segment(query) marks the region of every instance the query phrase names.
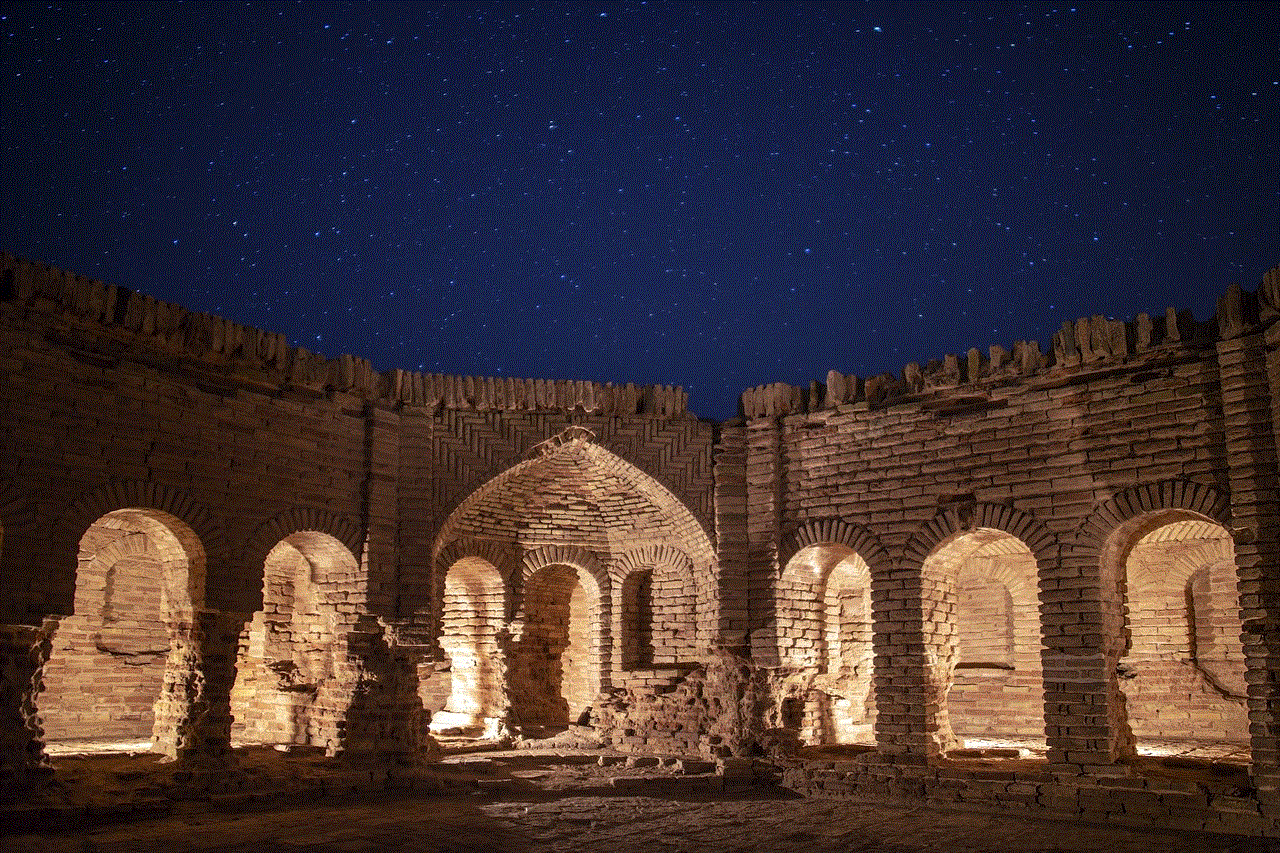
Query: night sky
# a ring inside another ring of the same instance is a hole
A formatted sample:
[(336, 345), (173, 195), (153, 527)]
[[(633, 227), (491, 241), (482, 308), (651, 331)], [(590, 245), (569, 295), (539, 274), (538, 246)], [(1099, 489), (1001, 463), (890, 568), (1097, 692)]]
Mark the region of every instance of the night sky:
[(285, 335), (314, 352), (365, 355), (379, 369), (684, 385), (698, 415), (729, 419), (744, 387), (777, 380), (806, 385), (832, 368), (864, 376), (978, 346), (1050, 337), (1064, 319), (1189, 307), (1202, 320), (1231, 281), (1251, 289), (1280, 258), (1280, 15), (1272, 4), (1017, 4), (596, 3), (0, 4), (0, 116), (5, 196), (0, 208), (0, 248)]

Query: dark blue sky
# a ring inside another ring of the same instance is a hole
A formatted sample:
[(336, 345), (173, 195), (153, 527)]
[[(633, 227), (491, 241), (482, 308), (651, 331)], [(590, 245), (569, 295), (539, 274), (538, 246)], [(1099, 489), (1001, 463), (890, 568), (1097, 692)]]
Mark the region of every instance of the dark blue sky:
[(537, 4), (0, 4), (0, 115), (6, 195), (0, 210), (0, 248), (287, 335), (313, 352), (362, 354), (383, 369), (683, 384), (699, 415), (729, 418), (744, 387), (777, 380), (803, 384), (833, 368), (865, 376), (975, 346), (1049, 337), (1065, 318), (1191, 307), (1202, 320), (1232, 280), (1251, 288), (1280, 257), (1280, 17), (1271, 4), (946, 4), (541, 3)]

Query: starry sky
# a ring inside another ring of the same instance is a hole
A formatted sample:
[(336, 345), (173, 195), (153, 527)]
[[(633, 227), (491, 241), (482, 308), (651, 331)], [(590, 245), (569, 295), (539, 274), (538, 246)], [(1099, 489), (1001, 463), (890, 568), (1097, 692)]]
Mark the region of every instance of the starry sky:
[(6, 192), (0, 208), (0, 248), (285, 335), (313, 352), (364, 355), (379, 369), (684, 385), (699, 416), (730, 419), (743, 388), (777, 380), (806, 385), (832, 368), (864, 376), (989, 344), (1036, 338), (1044, 349), (1062, 320), (1097, 314), (1122, 318), (1175, 306), (1209, 318), (1217, 296), (1234, 280), (1251, 289), (1280, 258), (1280, 15), (1271, 4), (1053, 4), (576, 2), (570, 3), (32, 4), (0, 3), (0, 148)]

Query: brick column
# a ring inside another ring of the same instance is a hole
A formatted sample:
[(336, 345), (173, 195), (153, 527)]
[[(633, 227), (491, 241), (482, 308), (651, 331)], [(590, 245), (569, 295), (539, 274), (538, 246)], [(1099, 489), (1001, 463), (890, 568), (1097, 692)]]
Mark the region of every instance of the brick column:
[(416, 764), (435, 756), (434, 743), (426, 730), (429, 719), (417, 694), (417, 670), (412, 649), (401, 650), (395, 646), (389, 632), (373, 616), (361, 616), (345, 639), (346, 663), (338, 665), (346, 670), (342, 685), (350, 691), (350, 701), (338, 726), (338, 742), (331, 747), (331, 754), (340, 754), (349, 760), (407, 764)]
[(713, 648), (721, 646), (741, 655), (747, 652), (749, 624), (747, 518), (746, 429), (740, 422), (722, 427), (715, 450), (713, 466), (717, 559), (719, 567), (718, 591), (719, 617), (715, 635), (705, 645)]
[(36, 696), (40, 688), (41, 670), (51, 651), (50, 638), (56, 626), (55, 621), (47, 621), (40, 627), (25, 625), (0, 625), (0, 801), (12, 797), (21, 797), (28, 791), (48, 780), (53, 772), (44, 753), (43, 731), (36, 704)]
[(760, 666), (774, 666), (778, 664), (775, 588), (778, 571), (782, 477), (780, 429), (778, 419), (770, 417), (751, 420), (746, 427), (746, 488), (747, 522), (746, 527), (747, 555), (746, 576), (749, 611), (750, 654)]
[(419, 694), (415, 651), (399, 651), (387, 626), (397, 613), (400, 576), (398, 525), (400, 517), (400, 414), (380, 405), (366, 404), (361, 518), (366, 534), (363, 553), (358, 556), (363, 576), (363, 600), (350, 599), (345, 617), (353, 620), (335, 646), (335, 677), (328, 709), (333, 728), (328, 737), (328, 752), (353, 760), (372, 760), (415, 763), (430, 753), (431, 738), (425, 732), (426, 715)]
[(172, 638), (160, 697), (155, 704), (156, 731), (154, 749), (181, 763), (207, 769), (229, 767), (234, 764), (230, 743), (231, 722), (230, 692), (235, 680), (239, 636), (249, 618), (249, 614), (202, 609), (197, 611), (190, 626), (183, 626)]
[(1097, 772), (1099, 767), (1115, 765), (1118, 760), (1133, 753), (1133, 740), (1125, 715), (1125, 705), (1116, 670), (1123, 651), (1123, 601), (1115, 579), (1103, 580), (1102, 558), (1094, 542), (1065, 544), (1056, 565), (1040, 567), (1042, 647), (1045, 718), (1049, 765), (1061, 772)]
[(366, 529), (365, 552), (357, 555), (367, 576), (367, 604), (370, 611), (386, 617), (395, 616), (399, 570), (398, 559), (397, 526), (399, 514), (400, 417), (395, 411), (370, 404), (365, 407), (366, 424), (365, 445), (365, 479), (362, 490), (362, 522)]
[[(1231, 496), (1232, 524), (1240, 599), (1243, 647), (1246, 659), (1253, 777), (1264, 813), (1280, 818), (1280, 561), (1280, 496), (1277, 479), (1277, 425), (1273, 420), (1276, 396), (1280, 393), (1280, 370), (1276, 370), (1276, 336), (1248, 328), (1246, 296), (1234, 287), (1219, 302), (1218, 318), (1222, 337), (1217, 346), (1223, 409), (1223, 421)], [(1264, 309), (1269, 295), (1264, 287)]]
[(945, 600), (949, 596), (932, 580), (925, 578), (923, 567), (932, 546), (915, 540), (908, 546), (906, 558), (894, 566), (872, 571), (873, 646), (877, 712), (875, 734), (879, 751), (903, 763), (923, 763), (951, 749), (955, 740), (946, 716), (945, 699), (948, 678), (941, 674), (937, 647), (938, 617), (954, 604)]

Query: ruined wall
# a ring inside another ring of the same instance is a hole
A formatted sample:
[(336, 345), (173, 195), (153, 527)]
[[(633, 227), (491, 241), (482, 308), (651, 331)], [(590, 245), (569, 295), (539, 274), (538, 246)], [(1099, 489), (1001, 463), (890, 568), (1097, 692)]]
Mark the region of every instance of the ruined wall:
[[(1048, 750), (1047, 777), (1096, 780), (1130, 772), (1136, 755), (1203, 735), (1248, 749), (1248, 787), (1221, 801), (1265, 823), (1280, 815), (1279, 497), (1280, 271), (1272, 270), (1256, 293), (1230, 287), (1207, 323), (1173, 311), (1124, 323), (1099, 317), (1065, 324), (1047, 351), (1025, 341), (862, 380), (835, 372), (806, 389), (763, 385), (742, 395), (743, 417), (717, 427), (692, 417), (678, 388), (374, 372), (362, 358), (327, 359), (288, 346), (282, 338), (4, 255), (0, 269), (0, 442), (0, 613), (8, 624), (46, 627), (6, 632), (6, 660), (36, 662), (5, 684), (5, 767), (38, 775), (41, 705), (53, 733), (146, 736), (175, 758), (224, 751), (234, 726), (237, 738), (402, 756), (424, 752), (424, 715), (501, 734), (520, 724), (572, 724), (588, 706), (606, 738), (623, 749), (741, 756), (790, 744), (868, 749), (887, 767), (936, 765), (965, 742), (1008, 741)], [(866, 765), (842, 779), (854, 790), (880, 776)], [(918, 777), (920, 793), (950, 784), (931, 770)], [(1064, 795), (1082, 809), (1093, 789), (1077, 785)], [(795, 768), (798, 788), (818, 779)]]
[[(981, 736), (1047, 743), (1051, 767), (1084, 773), (1170, 740), (1248, 741), (1261, 802), (1274, 799), (1274, 775), (1275, 659), (1269, 643), (1257, 640), (1277, 614), (1264, 590), (1277, 578), (1275, 371), (1274, 353), (1280, 272), (1271, 271), (1256, 294), (1230, 287), (1215, 318), (1202, 324), (1173, 311), (1127, 323), (1096, 318), (1065, 324), (1046, 353), (1032, 341), (946, 359), (865, 380), (834, 373), (805, 389), (776, 384), (746, 391), (741, 422), (724, 427), (725, 476), (716, 491), (744, 510), (717, 531), (744, 544), (721, 561), (725, 587), (741, 590), (747, 643), (756, 662), (794, 667), (796, 646), (821, 648), (815, 629), (797, 625), (796, 612), (817, 607), (821, 583), (796, 584), (790, 561), (806, 545), (855, 553), (870, 566), (875, 640), (876, 741), (882, 754), (924, 761)], [(1012, 547), (964, 546), (975, 538)], [(1160, 527), (1168, 541), (1143, 540)], [(802, 719), (791, 726), (811, 740)]]
[[(61, 616), (41, 701), (57, 736), (163, 736), (171, 753), (227, 738), (231, 692), (235, 695), (237, 737), (266, 742), (312, 742), (342, 752), (361, 728), (389, 733), (378, 749), (412, 751), (416, 722), (382, 718), (433, 693), (419, 684), (419, 673), (448, 667), (437, 641), (444, 572), (435, 572), (434, 551), (443, 521), (477, 487), (523, 459), (531, 448), (577, 423), (586, 422), (610, 453), (650, 478), (683, 507), (690, 526), (709, 542), (711, 427), (687, 414), (683, 392), (672, 387), (375, 372), (360, 358), (327, 359), (287, 345), (284, 338), (6, 255), (0, 264), (0, 407), (5, 425), (0, 473), (0, 607), (5, 623), (39, 624), (46, 615)], [(91, 557), (112, 547), (109, 519), (123, 512), (177, 521), (200, 556), (187, 614), (166, 605), (163, 590), (144, 584), (167, 559), (158, 537), (134, 530), (122, 556)], [(274, 568), (273, 549), (298, 535), (328, 537), (347, 555), (345, 572), (304, 587), (299, 572), (316, 572), (316, 560)], [(709, 544), (698, 564), (706, 602), (716, 601)], [(703, 611), (708, 643), (716, 628), (714, 610)], [(608, 647), (590, 651), (607, 661)]]

